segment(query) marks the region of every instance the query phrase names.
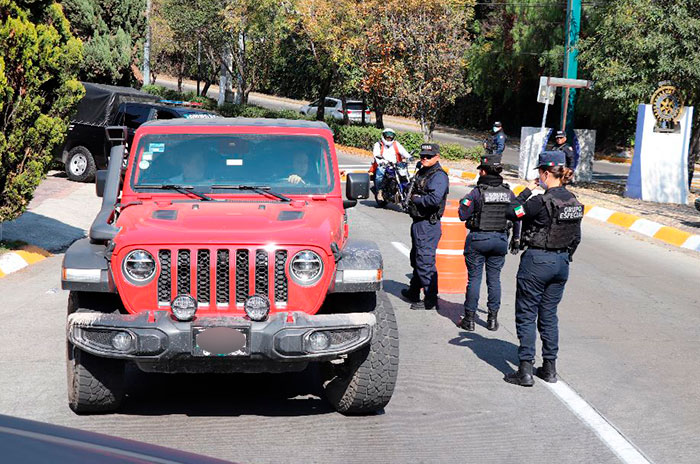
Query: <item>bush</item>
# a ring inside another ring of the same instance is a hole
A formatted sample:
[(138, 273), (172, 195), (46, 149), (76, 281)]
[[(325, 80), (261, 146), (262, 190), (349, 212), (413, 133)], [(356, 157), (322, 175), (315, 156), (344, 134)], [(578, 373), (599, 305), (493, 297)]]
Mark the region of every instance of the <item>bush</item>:
[(484, 148), (481, 146), (476, 146), (467, 148), (457, 144), (445, 144), (440, 146), (441, 148), (441, 157), (448, 160), (457, 161), (467, 159), (479, 162), (482, 155), (484, 155)]
[(68, 117), (75, 105), (84, 96), (84, 88), (77, 79), (77, 74), (82, 58), (82, 43), (73, 36), (60, 4), (41, 2), (20, 2), (27, 8), (21, 8), (16, 1), (1, 0), (0, 5), (0, 110), (4, 116), (0, 121), (0, 222), (14, 219), (24, 211), (50, 164), (52, 152), (64, 139), (68, 124)]

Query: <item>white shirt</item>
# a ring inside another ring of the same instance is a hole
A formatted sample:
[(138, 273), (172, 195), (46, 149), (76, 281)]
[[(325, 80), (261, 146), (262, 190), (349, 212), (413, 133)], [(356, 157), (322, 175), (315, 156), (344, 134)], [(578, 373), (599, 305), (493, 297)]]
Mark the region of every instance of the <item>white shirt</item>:
[[(396, 156), (396, 149), (397, 147), (402, 160), (407, 160), (410, 156), (406, 149), (396, 140), (388, 143), (383, 139), (375, 143), (373, 150), (373, 155), (379, 164), (383, 164), (382, 160), (389, 161), (395, 163), (399, 161)], [(384, 149), (382, 154), (382, 144)], [(394, 144), (397, 144), (395, 148)]]

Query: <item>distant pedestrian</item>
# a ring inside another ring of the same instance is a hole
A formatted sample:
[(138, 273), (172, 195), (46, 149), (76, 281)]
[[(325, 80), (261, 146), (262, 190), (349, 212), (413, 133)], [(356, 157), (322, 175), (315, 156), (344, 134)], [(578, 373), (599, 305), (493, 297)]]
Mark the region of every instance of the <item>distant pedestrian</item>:
[(504, 151), (507, 138), (503, 131), (501, 122), (497, 121), (493, 124), (492, 130), (492, 134), (490, 138), (483, 144), (487, 154), (502, 155), (503, 151)]
[(553, 148), (555, 150), (564, 152), (566, 159), (566, 167), (574, 170), (576, 166), (575, 153), (573, 148), (567, 141), (566, 131), (557, 131), (555, 137), (555, 144)]
[[(565, 166), (566, 160), (562, 151), (548, 151), (540, 154), (538, 163), (539, 177), (518, 195), (508, 210), (508, 217), (513, 220), (519, 219), (523, 221), (523, 242), (528, 248), (522, 255), (518, 272), (515, 308), (516, 328), (520, 344), (518, 354), (520, 363), (517, 371), (504, 377), (507, 382), (523, 386), (534, 385), (533, 368), (535, 353), (536, 329), (541, 333), (543, 366), (535, 373), (547, 382), (556, 382), (556, 362), (559, 344), (557, 307), (563, 296), (564, 288), (569, 276), (569, 265), (581, 239), (581, 223), (585, 208), (565, 186), (573, 178), (573, 171)], [(532, 190), (539, 185), (545, 189), (545, 194), (532, 196)]]
[(501, 298), (501, 289), (500, 274), (505, 262), (505, 257), (508, 251), (508, 238), (506, 213), (510, 204), (516, 199), (508, 184), (503, 183), (501, 159), (501, 155), (487, 155), (481, 158), (481, 163), (477, 168), (480, 174), (476, 187), (461, 200), (459, 206), (459, 216), (469, 230), (465, 244), (464, 252), (468, 275), (468, 281), (464, 305), (464, 317), (456, 324), (465, 330), (472, 332), (475, 328), (475, 322), (483, 271), (485, 265), (488, 293), (487, 306), (488, 310), (487, 329), (493, 331), (498, 329), (497, 315), (500, 308)]
[[(436, 266), (436, 254), (437, 246), (442, 234), (440, 221), (445, 209), (447, 196), (449, 191), (449, 179), (447, 174), (440, 165), (440, 147), (436, 144), (423, 144), (419, 155), (421, 160), (414, 181), (413, 193), (408, 203), (408, 211), (412, 218), (411, 233), (412, 247), (410, 253), (410, 262), (413, 269), (413, 274), (408, 288), (401, 291), (403, 297), (412, 302), (411, 309), (418, 310), (424, 309), (428, 310), (437, 309), (438, 303), (438, 276)], [(424, 300), (420, 299), (421, 288), (424, 294)]]

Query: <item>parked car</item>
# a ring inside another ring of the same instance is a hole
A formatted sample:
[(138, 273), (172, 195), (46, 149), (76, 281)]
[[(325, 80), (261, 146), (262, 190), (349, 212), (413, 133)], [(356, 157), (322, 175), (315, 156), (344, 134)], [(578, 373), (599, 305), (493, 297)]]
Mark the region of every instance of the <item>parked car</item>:
[(348, 173), (344, 200), (332, 131), (324, 122), (276, 119), (220, 118), (216, 119), (149, 121), (137, 129), (128, 157), (126, 172), (122, 174), (123, 144), (112, 148), (108, 171), (97, 172), (96, 190), (104, 200), (86, 238), (75, 242), (64, 255), (61, 288), (69, 290), (67, 328), (68, 405), (79, 414), (117, 410), (126, 386), (125, 364), (131, 364), (145, 372), (177, 373), (278, 372), (303, 372), (311, 363), (331, 405), (344, 414), (380, 412), (393, 396), (399, 361), (398, 331), (393, 308), (382, 288), (383, 260), (375, 242), (350, 239), (347, 210), (369, 195), (369, 174)]
[[(325, 100), (324, 111), (326, 116), (331, 116), (335, 119), (339, 120), (343, 120), (342, 100), (335, 98), (327, 97)], [(357, 100), (347, 100), (346, 105), (349, 121), (357, 123), (362, 123), (362, 102)], [(316, 115), (320, 104), (320, 99), (300, 108), (300, 113), (306, 115)], [(372, 121), (371, 111), (366, 108), (365, 111), (365, 123), (371, 123)]]
[(696, 198), (694, 202), (695, 207), (699, 212), (700, 210), (700, 198)]
[(111, 145), (106, 136), (105, 128), (109, 126), (125, 126), (128, 132), (127, 145), (131, 143), (136, 129), (144, 122), (155, 119), (189, 118), (202, 117), (216, 117), (214, 113), (193, 107), (171, 105), (185, 102), (171, 102), (150, 94), (130, 88), (90, 83), (83, 83), (86, 93), (84, 97), (79, 103), (69, 126), (64, 145), (54, 156), (63, 163), (68, 178), (74, 181), (89, 182), (94, 180), (96, 170), (106, 168)]

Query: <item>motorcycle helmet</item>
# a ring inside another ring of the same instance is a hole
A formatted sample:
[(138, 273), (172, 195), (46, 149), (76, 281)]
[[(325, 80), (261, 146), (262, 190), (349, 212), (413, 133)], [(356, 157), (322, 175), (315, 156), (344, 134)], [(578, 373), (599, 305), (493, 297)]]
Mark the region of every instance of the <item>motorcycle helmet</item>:
[(396, 134), (394, 130), (389, 128), (385, 128), (382, 132), (382, 142), (387, 145), (391, 143), (395, 140), (396, 136)]

